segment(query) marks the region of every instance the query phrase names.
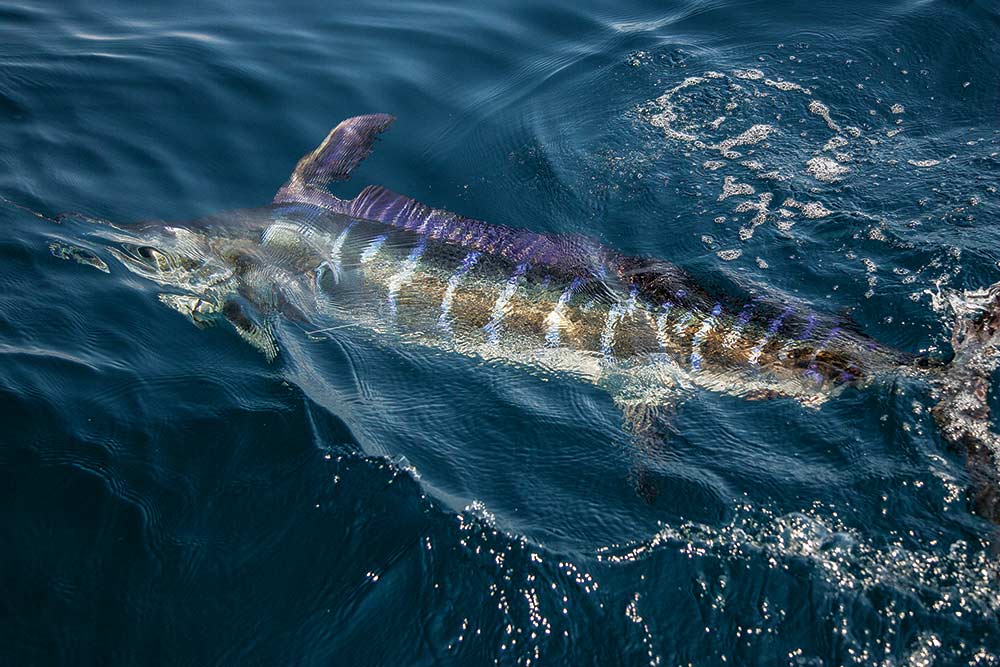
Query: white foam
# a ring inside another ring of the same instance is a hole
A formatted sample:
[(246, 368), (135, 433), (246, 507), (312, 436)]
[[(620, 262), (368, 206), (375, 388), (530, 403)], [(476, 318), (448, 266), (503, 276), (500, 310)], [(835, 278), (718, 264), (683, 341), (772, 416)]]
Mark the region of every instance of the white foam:
[(732, 150), (735, 146), (754, 145), (764, 141), (774, 132), (774, 127), (768, 124), (755, 124), (737, 136), (726, 139), (714, 147), (722, 153), (724, 157), (732, 159), (740, 156)]
[(792, 198), (788, 198), (783, 202), (783, 206), (799, 209), (802, 213), (804, 217), (812, 219), (821, 218), (829, 215), (833, 212), (828, 209), (820, 202), (812, 202), (802, 203)]
[(766, 192), (759, 195), (758, 201), (747, 200), (738, 205), (735, 210), (738, 214), (753, 211), (757, 212), (755, 216), (751, 219), (749, 226), (740, 228), (739, 232), (739, 236), (742, 241), (746, 241), (752, 238), (755, 229), (766, 222), (769, 211), (769, 207), (773, 197), (773, 193)]
[(818, 156), (808, 160), (806, 171), (819, 181), (831, 183), (840, 180), (850, 169), (826, 157)]
[(801, 92), (807, 95), (811, 95), (811, 90), (803, 87), (797, 83), (786, 81), (777, 81), (770, 79), (765, 79), (764, 84), (782, 91), (785, 92), (796, 91)]
[(833, 121), (828, 107), (820, 101), (814, 99), (809, 102), (808, 109), (809, 111), (823, 119), (827, 126), (832, 130), (839, 133), (842, 131), (839, 125)]
[(701, 77), (687, 77), (683, 81), (667, 91), (654, 101), (661, 111), (650, 116), (647, 121), (653, 126), (663, 128), (668, 137), (678, 140), (688, 142), (696, 141), (697, 136), (690, 133), (678, 130), (672, 127), (672, 123), (677, 120), (677, 115), (673, 108), (672, 99), (675, 94), (684, 89), (703, 83), (708, 80)]
[(825, 151), (833, 151), (843, 147), (849, 144), (849, 140), (842, 136), (836, 135), (826, 142), (822, 150)]
[(718, 201), (723, 201), (729, 197), (736, 196), (752, 195), (755, 191), (751, 185), (743, 183), (738, 183), (734, 176), (725, 176), (724, 180), (722, 193), (718, 196)]

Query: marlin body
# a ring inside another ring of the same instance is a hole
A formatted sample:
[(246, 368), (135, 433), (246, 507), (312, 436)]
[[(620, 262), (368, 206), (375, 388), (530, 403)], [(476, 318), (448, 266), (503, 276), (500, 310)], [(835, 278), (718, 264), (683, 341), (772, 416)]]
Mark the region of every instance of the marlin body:
[(970, 379), (985, 376), (982, 351), (994, 345), (1000, 288), (983, 295), (982, 314), (965, 325), (977, 340), (975, 346), (954, 345), (970, 360), (959, 364), (908, 354), (881, 345), (852, 327), (800, 307), (778, 306), (763, 299), (740, 302), (710, 294), (678, 267), (660, 260), (627, 255), (583, 237), (549, 235), (486, 223), (433, 208), (379, 186), (368, 186), (353, 200), (338, 199), (324, 188), (332, 181), (346, 180), (355, 166), (369, 154), (377, 136), (395, 120), (386, 114), (345, 119), (314, 151), (303, 158), (270, 205), (171, 226), (118, 226), (104, 236), (119, 243), (109, 251), (129, 270), (169, 289), (159, 299), (201, 325), (225, 317), (240, 335), (273, 359), (281, 352), (273, 320), (284, 316), (314, 337), (345, 327), (359, 328), (390, 344), (412, 344), (508, 363), (540, 373), (568, 374), (608, 390), (623, 411), (627, 429), (642, 448), (652, 451), (663, 437), (662, 425), (679, 398), (697, 388), (755, 399), (791, 398), (814, 408), (848, 386), (862, 386), (882, 376), (904, 374), (946, 379), (939, 418), (946, 438), (967, 448), (979, 469), (973, 475), (978, 509), (992, 518), (998, 517), (997, 474), (982, 432), (986, 397), (967, 391)]

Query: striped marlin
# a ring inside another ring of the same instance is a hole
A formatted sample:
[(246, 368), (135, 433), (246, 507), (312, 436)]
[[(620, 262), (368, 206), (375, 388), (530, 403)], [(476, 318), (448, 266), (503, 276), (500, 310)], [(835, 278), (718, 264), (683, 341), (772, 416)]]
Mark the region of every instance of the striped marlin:
[[(386, 343), (424, 346), (555, 374), (567, 374), (606, 389), (623, 411), (626, 429), (640, 446), (654, 451), (663, 438), (672, 407), (697, 388), (753, 399), (791, 399), (815, 409), (848, 387), (863, 387), (878, 379), (903, 375), (925, 378), (939, 401), (934, 411), (944, 439), (966, 451), (974, 510), (1000, 522), (1000, 481), (986, 398), (1000, 326), (1000, 283), (965, 297), (975, 312), (959, 317), (950, 360), (914, 355), (882, 345), (851, 326), (799, 306), (714, 294), (677, 266), (658, 259), (626, 254), (581, 236), (553, 235), (482, 222), (432, 207), (379, 186), (366, 186), (354, 199), (340, 199), (325, 189), (331, 182), (344, 181), (371, 151), (377, 136), (394, 122), (393, 116), (378, 114), (354, 117), (339, 123), (316, 149), (304, 156), (269, 205), (176, 224), (104, 225), (92, 234), (110, 242), (108, 252), (130, 271), (164, 287), (159, 299), (200, 326), (223, 319), (272, 361), (283, 348), (273, 323), (283, 316), (313, 335), (335, 327), (359, 327)], [(639, 474), (639, 491), (649, 499), (656, 490)]]

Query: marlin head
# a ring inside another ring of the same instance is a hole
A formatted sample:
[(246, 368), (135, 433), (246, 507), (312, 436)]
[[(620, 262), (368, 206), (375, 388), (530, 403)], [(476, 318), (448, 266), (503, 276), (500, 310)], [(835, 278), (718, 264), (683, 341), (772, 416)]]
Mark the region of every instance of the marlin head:
[(99, 234), (114, 243), (108, 246), (108, 251), (122, 266), (135, 275), (167, 287), (190, 293), (201, 293), (217, 285), (231, 275), (231, 270), (226, 267), (214, 249), (210, 238), (203, 233), (182, 227), (148, 224), (129, 228), (116, 227), (110, 234), (106, 231)]
[(240, 336), (262, 351), (270, 361), (278, 355), (277, 342), (267, 318), (267, 310), (293, 311), (286, 298), (273, 287), (266, 289), (260, 276), (266, 263), (259, 250), (259, 227), (272, 219), (260, 209), (249, 209), (182, 225), (147, 223), (125, 226), (104, 223), (87, 234), (105, 242), (107, 251), (129, 272), (164, 288), (158, 297), (161, 302), (189, 318), (198, 328), (206, 327), (221, 319), (228, 320)]

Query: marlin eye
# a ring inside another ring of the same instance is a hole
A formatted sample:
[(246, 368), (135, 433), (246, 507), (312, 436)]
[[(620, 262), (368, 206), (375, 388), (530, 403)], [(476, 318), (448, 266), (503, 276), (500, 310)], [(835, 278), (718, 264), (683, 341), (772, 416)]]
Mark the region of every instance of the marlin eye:
[(157, 253), (156, 249), (150, 246), (142, 246), (137, 249), (138, 254), (143, 258), (152, 260), (156, 258)]

